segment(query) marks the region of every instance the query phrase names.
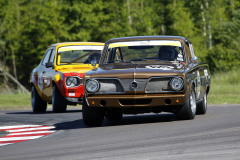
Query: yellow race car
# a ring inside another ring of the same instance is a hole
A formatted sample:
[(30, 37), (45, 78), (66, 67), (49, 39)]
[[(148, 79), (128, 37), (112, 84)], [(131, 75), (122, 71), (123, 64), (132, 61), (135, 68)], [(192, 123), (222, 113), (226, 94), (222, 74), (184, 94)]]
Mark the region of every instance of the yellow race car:
[(53, 112), (65, 112), (68, 104), (71, 105), (80, 104), (83, 98), (84, 92), (82, 80), (84, 73), (90, 70), (95, 68), (99, 61), (101, 56), (101, 53), (103, 49), (104, 43), (92, 42), (68, 42), (64, 43), (59, 43), (49, 46), (39, 65), (35, 68), (33, 70), (31, 74), (30, 82), (32, 85), (32, 91), (31, 98), (32, 108), (33, 112), (45, 112), (47, 107), (47, 103), (52, 104)]

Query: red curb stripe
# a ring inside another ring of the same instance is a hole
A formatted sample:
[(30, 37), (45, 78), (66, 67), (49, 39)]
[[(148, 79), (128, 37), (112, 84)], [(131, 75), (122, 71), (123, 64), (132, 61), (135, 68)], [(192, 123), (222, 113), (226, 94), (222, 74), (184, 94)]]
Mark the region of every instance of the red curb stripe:
[(49, 127), (47, 126), (37, 126), (33, 127), (25, 127), (15, 128), (1, 129), (0, 130), (4, 131), (8, 131), (22, 129), (27, 129), (36, 128)]
[(32, 139), (26, 139), (24, 140), (18, 140), (6, 141), (0, 142), (0, 144), (11, 143), (16, 143), (30, 140)]

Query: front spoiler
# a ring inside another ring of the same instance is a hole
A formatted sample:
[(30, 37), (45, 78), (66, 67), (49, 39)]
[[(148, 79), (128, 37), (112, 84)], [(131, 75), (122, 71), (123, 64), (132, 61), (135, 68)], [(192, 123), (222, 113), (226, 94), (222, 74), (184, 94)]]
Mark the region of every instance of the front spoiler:
[(87, 97), (86, 98), (89, 107), (106, 107), (113, 108), (115, 107), (120, 108), (139, 107), (154, 107), (171, 106), (175, 106), (184, 105), (187, 98), (187, 94), (145, 94), (141, 95), (95, 95)]

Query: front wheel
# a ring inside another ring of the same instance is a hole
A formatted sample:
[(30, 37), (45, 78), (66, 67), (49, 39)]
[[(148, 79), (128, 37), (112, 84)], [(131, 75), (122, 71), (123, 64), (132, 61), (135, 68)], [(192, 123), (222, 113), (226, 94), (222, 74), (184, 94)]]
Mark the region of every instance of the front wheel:
[(62, 96), (59, 91), (56, 85), (54, 85), (53, 89), (52, 102), (52, 106), (53, 112), (57, 113), (66, 112), (67, 103), (65, 98), (63, 97)]
[(34, 85), (32, 88), (31, 97), (32, 109), (34, 113), (41, 113), (46, 111), (47, 106), (47, 102), (43, 101), (39, 95)]
[(86, 101), (85, 97), (84, 97), (82, 105), (82, 115), (84, 124), (88, 126), (101, 126), (102, 123), (104, 118), (105, 112), (106, 111), (102, 108), (94, 107), (89, 107)]
[(181, 108), (177, 109), (176, 114), (177, 118), (183, 120), (187, 120), (194, 119), (196, 114), (196, 97), (195, 92), (192, 88), (191, 91), (191, 92), (189, 97), (185, 103)]

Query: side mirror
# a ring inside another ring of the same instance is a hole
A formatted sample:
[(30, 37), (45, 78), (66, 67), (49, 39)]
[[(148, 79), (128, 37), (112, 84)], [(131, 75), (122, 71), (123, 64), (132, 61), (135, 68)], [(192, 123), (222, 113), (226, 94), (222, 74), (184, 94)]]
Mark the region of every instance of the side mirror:
[(191, 61), (194, 63), (198, 63), (198, 58), (196, 57), (192, 57)]
[(92, 60), (91, 63), (92, 66), (96, 68), (97, 62), (96, 60)]
[(54, 68), (54, 63), (53, 62), (50, 62), (46, 63), (46, 68), (50, 68), (50, 67)]

